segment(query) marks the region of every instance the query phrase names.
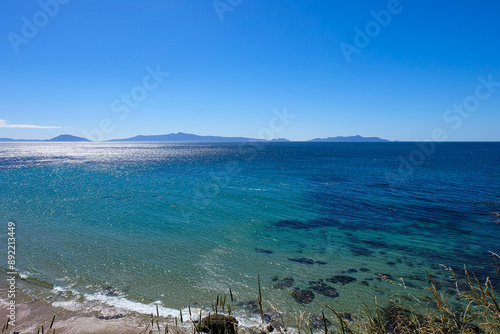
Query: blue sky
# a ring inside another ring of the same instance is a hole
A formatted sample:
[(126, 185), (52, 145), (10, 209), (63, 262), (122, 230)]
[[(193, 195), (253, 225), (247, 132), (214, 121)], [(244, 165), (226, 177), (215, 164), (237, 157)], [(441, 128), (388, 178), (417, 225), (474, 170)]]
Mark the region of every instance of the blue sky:
[[(393, 140), (429, 140), (434, 130), (440, 128), (448, 140), (500, 140), (500, 4), (497, 0), (432, 2), (427, 0), (345, 1), (246, 0), (122, 1), (108, 0), (98, 1), (64, 0), (20, 1), (7, 0), (0, 15), (0, 92), (0, 137), (45, 139), (64, 133), (106, 140), (144, 134), (162, 134), (180, 131), (205, 135), (257, 137), (263, 133), (295, 140), (306, 140), (317, 137), (360, 135), (381, 137)], [(294, 114), (284, 123), (276, 122), (276, 113), (282, 113)], [(460, 113), (453, 106), (466, 103), (468, 109)], [(154, 77), (150, 73), (156, 71), (169, 74)], [(357, 50), (345, 56), (346, 50)]]

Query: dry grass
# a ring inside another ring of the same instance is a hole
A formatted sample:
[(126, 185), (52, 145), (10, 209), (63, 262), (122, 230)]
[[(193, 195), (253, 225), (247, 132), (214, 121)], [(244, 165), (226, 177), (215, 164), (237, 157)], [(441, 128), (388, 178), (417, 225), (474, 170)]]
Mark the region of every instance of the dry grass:
[[(378, 306), (376, 299), (372, 308), (368, 307), (364, 300), (363, 323), (355, 328), (350, 328), (335, 310), (327, 306), (337, 317), (339, 322), (338, 329), (341, 333), (353, 334), (358, 333), (369, 334), (392, 333), (399, 334), (414, 333), (418, 334), (437, 333), (443, 334), (460, 333), (500, 333), (500, 306), (491, 280), (488, 276), (482, 283), (475, 274), (469, 273), (465, 267), (463, 276), (457, 274), (451, 268), (443, 266), (451, 275), (450, 279), (455, 282), (456, 291), (460, 301), (460, 307), (451, 308), (448, 302), (448, 296), (439, 293), (436, 282), (427, 271), (429, 283), (428, 290), (431, 298), (419, 298), (410, 295), (408, 299), (412, 300), (414, 305), (424, 306), (425, 312), (416, 312), (414, 307), (406, 303), (402, 304), (401, 299), (391, 300), (388, 308), (382, 308)], [(500, 266), (498, 262), (500, 255), (491, 252), (495, 269), (500, 279)], [(404, 282), (400, 283), (390, 282), (404, 286)]]

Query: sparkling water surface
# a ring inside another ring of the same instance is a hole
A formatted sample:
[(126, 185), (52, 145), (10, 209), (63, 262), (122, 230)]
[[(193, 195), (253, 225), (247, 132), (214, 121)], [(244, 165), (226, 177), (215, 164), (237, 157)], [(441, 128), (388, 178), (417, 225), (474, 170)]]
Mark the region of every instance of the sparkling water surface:
[[(406, 157), (419, 146), (414, 143), (250, 143), (245, 144), (145, 143), (0, 143), (0, 216), (6, 230), (2, 238), (6, 240), (8, 221), (17, 223), (17, 268), (26, 275), (90, 295), (103, 295), (108, 287), (114, 287), (121, 298), (146, 304), (159, 300), (167, 307), (178, 308), (213, 301), (216, 292), (227, 293), (230, 287), (241, 307), (248, 307), (257, 295), (257, 275), (260, 274), (264, 296), (282, 308), (316, 312), (326, 303), (348, 309), (353, 307), (354, 293), (367, 297), (389, 295), (395, 286), (380, 279), (378, 274), (405, 279), (409, 289), (421, 290), (427, 285), (425, 269), (438, 277), (447, 277), (437, 265), (444, 264), (460, 270), (465, 264), (480, 275), (492, 275), (488, 251), (500, 252), (500, 143), (440, 143), (421, 165), (398, 174), (399, 156)], [(312, 291), (299, 296), (315, 296), (310, 304), (292, 291)], [(398, 182), (388, 182), (387, 172), (401, 176)], [(6, 259), (6, 249), (1, 249), (2, 258)]]

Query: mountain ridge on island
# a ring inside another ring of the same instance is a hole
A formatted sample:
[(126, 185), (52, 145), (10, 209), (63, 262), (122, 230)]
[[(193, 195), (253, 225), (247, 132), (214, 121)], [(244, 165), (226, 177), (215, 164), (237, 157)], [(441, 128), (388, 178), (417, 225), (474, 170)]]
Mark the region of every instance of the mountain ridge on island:
[(263, 142), (268, 141), (263, 139), (248, 138), (244, 137), (233, 137), (211, 136), (204, 136), (179, 132), (177, 133), (173, 133), (161, 135), (140, 135), (128, 138), (123, 139), (119, 139), (109, 140), (111, 142), (125, 142), (123, 141), (132, 142), (156, 141), (175, 142)]
[[(161, 135), (140, 135), (128, 138), (110, 140), (106, 142), (207, 142), (290, 142), (290, 140), (283, 138), (277, 138), (270, 140), (253, 138), (241, 137), (204, 136), (179, 132), (177, 133), (173, 133)], [(316, 138), (304, 142), (389, 142), (389, 140), (378, 138), (380, 137), (363, 137), (359, 135), (354, 136), (344, 137), (341, 136), (324, 138)], [(47, 140), (33, 139), (35, 140), (24, 139), (0, 138), (0, 142), (92, 142), (85, 138), (64, 134)]]
[(346, 137), (342, 136), (323, 138), (316, 138), (309, 141), (310, 142), (389, 142), (389, 140), (378, 138), (380, 137), (363, 137), (359, 135), (354, 135), (356, 136), (348, 136)]
[(0, 142), (91, 142), (88, 139), (71, 135), (67, 134), (63, 134), (50, 139), (45, 140), (35, 139), (20, 139), (4, 138), (0, 138)]
[(46, 141), (57, 142), (91, 142), (88, 139), (71, 135), (65, 134), (64, 135), (60, 135), (51, 139), (50, 139)]
[[(285, 138), (277, 138), (270, 140), (253, 138), (239, 137), (206, 136), (177, 132), (179, 133), (173, 133), (161, 135), (140, 135), (128, 138), (109, 140), (111, 142), (138, 142), (155, 141), (178, 142), (290, 142), (290, 140)], [(359, 135), (354, 136), (342, 137), (342, 136), (323, 138), (318, 138), (306, 141), (307, 142), (389, 142), (389, 140), (378, 138), (380, 137), (363, 137)]]

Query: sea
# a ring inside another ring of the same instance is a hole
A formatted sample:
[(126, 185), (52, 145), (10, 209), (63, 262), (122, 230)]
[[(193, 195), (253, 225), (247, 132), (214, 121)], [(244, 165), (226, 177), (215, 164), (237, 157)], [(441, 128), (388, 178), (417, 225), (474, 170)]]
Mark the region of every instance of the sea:
[(292, 318), (302, 312), (319, 315), (327, 304), (338, 311), (357, 312), (363, 303), (387, 305), (394, 295), (426, 295), (431, 274), (442, 294), (453, 293), (454, 287), (445, 266), (463, 274), (464, 266), (482, 279), (495, 276), (492, 253), (500, 253), (500, 142), (463, 142), (421, 143), (406, 142), (362, 143), (275, 142), (235, 143), (87, 143), (18, 142), (0, 144), (0, 264), (4, 272), (9, 271), (7, 247), (9, 221), (15, 224), (16, 268), (22, 278), (51, 291), (53, 304), (66, 305), (71, 302), (118, 306), (151, 314), (157, 304), (162, 312), (179, 314), (178, 309), (212, 307), (218, 295), (250, 318), (258, 313), (259, 285), (265, 311), (273, 305)]

